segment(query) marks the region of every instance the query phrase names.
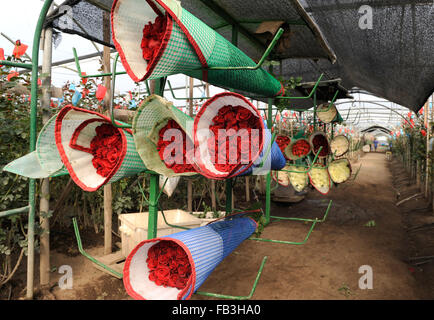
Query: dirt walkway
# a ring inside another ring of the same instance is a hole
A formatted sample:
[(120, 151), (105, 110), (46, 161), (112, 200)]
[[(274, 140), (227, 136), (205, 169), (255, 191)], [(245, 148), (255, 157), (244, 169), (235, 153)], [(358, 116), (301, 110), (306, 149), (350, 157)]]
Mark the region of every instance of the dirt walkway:
[[(415, 270), (403, 261), (409, 256), (408, 241), (403, 220), (405, 218), (395, 205), (396, 197), (392, 184), (392, 177), (384, 154), (371, 153), (364, 156), (359, 163), (353, 165), (355, 171), (361, 163), (362, 167), (356, 180), (332, 189), (328, 196), (323, 196), (313, 189), (302, 203), (289, 206), (284, 206), (273, 203), (272, 215), (310, 218), (321, 217), (325, 211), (329, 199), (333, 199), (333, 205), (326, 222), (317, 225), (306, 244), (302, 245), (277, 244), (247, 240), (219, 265), (199, 290), (232, 295), (248, 295), (263, 257), (268, 256), (267, 261), (253, 299), (433, 299), (434, 293), (421, 288), (422, 279), (415, 275)], [(89, 261), (80, 255), (70, 256), (57, 252), (52, 255), (52, 265), (58, 267), (64, 264), (70, 264), (74, 271), (74, 290), (61, 290), (57, 285), (60, 274), (53, 272), (52, 287), (49, 293), (41, 294), (42, 299), (128, 299), (121, 280), (116, 279), (95, 269)], [(278, 240), (302, 241), (311, 225), (293, 221), (273, 220), (263, 233), (261, 237)], [(373, 271), (373, 289), (361, 290), (358, 285), (361, 275), (358, 271), (361, 265), (369, 265)], [(88, 250), (92, 254), (97, 255), (103, 252), (100, 244)], [(192, 299), (211, 299), (208, 297), (194, 295)], [(83, 235), (84, 247), (90, 247)], [(369, 222), (372, 226), (364, 226)]]
[[(413, 269), (403, 262), (408, 256), (405, 233), (402, 216), (395, 206), (395, 191), (391, 188), (392, 180), (384, 154), (369, 153), (361, 159), (362, 168), (356, 180), (335, 188), (325, 197), (314, 191), (310, 192), (306, 200), (296, 205), (288, 207), (273, 206), (272, 215), (300, 217), (321, 217), (329, 199), (333, 199), (333, 207), (326, 222), (317, 226), (306, 244), (302, 245), (290, 245), (251, 241), (246, 241), (230, 256), (226, 259), (206, 281), (201, 290), (237, 295), (247, 295), (263, 256), (269, 256), (254, 297), (256, 299), (415, 299), (428, 298), (419, 287), (412, 273)], [(300, 222), (275, 220), (265, 230), (262, 237), (279, 240), (302, 241), (310, 227)], [(373, 271), (373, 290), (360, 290), (358, 283), (361, 276), (358, 272), (361, 265), (370, 265)], [(374, 221), (376, 226), (368, 227), (364, 225), (370, 221)], [(361, 164), (354, 164), (355, 170)]]

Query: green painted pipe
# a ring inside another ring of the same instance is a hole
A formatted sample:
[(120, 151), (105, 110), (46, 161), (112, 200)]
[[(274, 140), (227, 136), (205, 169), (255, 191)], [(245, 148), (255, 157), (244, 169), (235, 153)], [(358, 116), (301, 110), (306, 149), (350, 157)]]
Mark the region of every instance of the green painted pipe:
[(6, 60), (0, 60), (0, 65), (4, 65), (9, 66), (23, 68), (28, 69), (32, 69), (34, 65), (26, 63), (22, 63), (14, 62)]
[[(32, 67), (31, 90), (30, 119), (30, 152), (34, 151), (36, 147), (37, 110), (38, 92), (38, 71), (39, 55), (40, 41), (44, 22), (53, 0), (45, 0), (40, 13), (35, 30), (32, 47)], [(35, 217), (35, 179), (29, 179), (29, 203), (28, 226), (28, 232), (27, 237), (28, 241), (27, 266), (27, 280), (26, 297), (29, 299), (33, 299), (34, 283), (34, 246), (35, 244), (34, 239)]]
[[(315, 156), (313, 162), (312, 160), (312, 165), (310, 165), (308, 170), (304, 171), (287, 170), (283, 169), (279, 171), (294, 173), (309, 173), (312, 169), (314, 166), (314, 164), (318, 157), (322, 149), (322, 145), (318, 150), (317, 154)], [(328, 165), (324, 167), (322, 168), (327, 168), (328, 166)], [(301, 165), (299, 166), (306, 167), (302, 165)]]
[(278, 240), (269, 239), (259, 238), (249, 238), (249, 240), (253, 240), (258, 241), (276, 243), (285, 244), (298, 245), (302, 245), (306, 243), (310, 236), (315, 226), (318, 221), (316, 219), (312, 224), (312, 225), (308, 233), (303, 241), (301, 242), (284, 241)]
[(322, 219), (320, 220), (316, 219), (318, 218), (312, 219), (299, 218), (291, 217), (286, 217), (272, 216), (270, 217), (276, 219), (281, 220), (300, 221), (307, 222), (317, 222), (321, 223), (325, 221), (327, 217), (330, 210), (332, 204), (332, 200), (330, 200), (328, 206), (324, 215)]
[(30, 208), (30, 206), (25, 206), (20, 208), (12, 209), (0, 212), (0, 218), (3, 218), (11, 216), (18, 214), (24, 213), (28, 213)]
[(119, 75), (127, 74), (127, 72), (123, 71), (122, 72), (104, 73), (92, 75), (87, 75), (83, 76), (82, 74), (80, 65), (77, 53), (75, 48), (73, 48), (73, 53), (78, 74), (82, 79), (90, 78), (94, 78), (106, 76)]
[(308, 96), (294, 97), (293, 96), (287, 97), (281, 97), (283, 96), (276, 97), (274, 98), (281, 99), (310, 99), (316, 90), (324, 74), (322, 73), (315, 84), (310, 93)]
[(84, 251), (82, 244), (78, 226), (75, 216), (72, 220), (75, 234), (79, 251), (81, 254), (94, 263), (98, 265), (111, 273), (118, 278), (122, 279), (124, 275), (114, 270), (96, 259)]
[(110, 108), (110, 114), (112, 125), (118, 128), (132, 128), (132, 125), (128, 124), (117, 124), (114, 118), (113, 106), (114, 98), (115, 85), (116, 73), (117, 62), (119, 57), (119, 54), (117, 54), (114, 60), (113, 65), (113, 72), (111, 90), (109, 106)]
[(260, 267), (258, 272), (251, 290), (249, 295), (247, 296), (236, 296), (220, 294), (206, 292), (200, 291), (195, 292), (195, 294), (212, 297), (224, 299), (241, 300), (247, 300), (251, 299), (255, 291), (260, 278), (262, 273), (263, 269), (268, 257), (264, 256)]

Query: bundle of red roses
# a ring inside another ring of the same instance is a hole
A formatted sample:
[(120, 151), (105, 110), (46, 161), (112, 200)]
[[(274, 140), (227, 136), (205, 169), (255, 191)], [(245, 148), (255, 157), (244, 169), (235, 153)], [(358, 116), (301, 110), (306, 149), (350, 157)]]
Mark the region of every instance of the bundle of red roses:
[(155, 56), (156, 56), (166, 30), (167, 22), (167, 16), (160, 15), (156, 17), (156, 18), (154, 23), (150, 22), (144, 26), (143, 32), (143, 36), (141, 44), (143, 58), (147, 61), (148, 65), (148, 69)]
[(279, 147), (282, 153), (282, 155), (283, 153), (286, 159), (287, 157), (284, 151), (285, 149), (291, 141), (291, 138), (286, 136), (277, 136), (275, 140)]
[[(193, 144), (191, 140), (187, 137), (185, 132), (175, 120), (170, 119), (166, 125), (159, 131), (159, 139), (157, 145), (157, 149), (161, 160), (165, 163), (166, 167), (172, 169), (175, 173), (196, 172), (189, 157), (192, 152)], [(168, 135), (172, 137), (169, 141), (165, 139), (166, 130), (175, 129), (179, 131), (169, 132)], [(171, 151), (165, 154), (165, 149), (170, 145)], [(188, 156), (189, 161), (186, 160)]]
[(293, 144), (292, 149), (292, 154), (298, 157), (302, 157), (307, 155), (308, 154), (309, 154), (311, 148), (309, 143), (305, 140), (304, 139), (300, 139), (295, 143)]
[[(212, 131), (214, 136), (209, 137), (207, 142), (210, 156), (216, 169), (222, 172), (231, 172), (237, 168), (240, 164), (246, 164), (252, 161), (252, 148), (258, 150), (263, 136), (258, 132), (261, 127), (259, 118), (254, 116), (250, 110), (241, 106), (235, 106), (227, 105), (219, 109), (216, 116), (212, 119), (212, 123), (209, 127), (209, 130)], [(258, 129), (256, 132), (251, 129)]]
[(103, 124), (95, 128), (96, 133), (95, 137), (91, 140), (90, 147), (93, 156), (92, 162), (93, 166), (97, 169), (97, 173), (103, 177), (107, 177), (116, 165), (121, 155), (122, 143), (121, 135), (117, 129), (113, 126), (109, 124)]
[(148, 256), (146, 260), (149, 270), (149, 279), (157, 284), (157, 285), (167, 287), (174, 287), (182, 290), (186, 285), (191, 274), (191, 267), (186, 253), (179, 245), (172, 241), (161, 241), (148, 249)]

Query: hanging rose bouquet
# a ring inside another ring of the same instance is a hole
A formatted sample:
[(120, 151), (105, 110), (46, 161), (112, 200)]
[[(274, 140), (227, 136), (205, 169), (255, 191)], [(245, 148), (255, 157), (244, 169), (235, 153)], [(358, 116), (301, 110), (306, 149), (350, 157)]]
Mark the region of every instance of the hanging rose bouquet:
[(275, 140), (279, 147), (282, 153), (284, 154), (285, 158), (287, 158), (287, 157), (284, 152), (285, 149), (291, 141), (291, 138), (286, 136), (277, 136)]
[(251, 129), (261, 129), (260, 118), (254, 116), (250, 110), (241, 106), (224, 105), (218, 112), (216, 116), (212, 119), (212, 123), (208, 128), (214, 134), (208, 140), (208, 147), (211, 159), (214, 161), (216, 169), (223, 172), (231, 172), (237, 168), (241, 164), (245, 164), (252, 161), (252, 145), (258, 149), (261, 144), (262, 138), (262, 134), (257, 134)]
[(97, 173), (103, 177), (107, 177), (111, 172), (116, 165), (121, 155), (122, 144), (122, 140), (121, 135), (117, 129), (113, 126), (108, 124), (103, 124), (95, 128), (96, 135), (91, 141), (90, 146), (91, 152), (93, 156), (92, 162), (93, 166), (97, 169)]
[(309, 144), (306, 140), (302, 139), (301, 139), (292, 145), (292, 154), (298, 157), (302, 157), (307, 155), (308, 153), (309, 155), (310, 149), (311, 149)]
[(151, 62), (153, 61), (157, 54), (159, 49), (162, 42), (163, 37), (166, 30), (167, 22), (167, 16), (159, 15), (155, 19), (154, 23), (150, 22), (144, 26), (143, 32), (143, 36), (141, 44), (142, 52), (144, 58), (148, 64), (147, 69), (151, 66)]
[(191, 274), (191, 267), (186, 253), (179, 245), (171, 241), (161, 241), (149, 248), (148, 255), (146, 260), (149, 270), (149, 280), (154, 282), (159, 286), (168, 287), (174, 287), (178, 289), (183, 289), (186, 285)]
[[(172, 169), (176, 173), (192, 172), (196, 172), (196, 171), (192, 164), (191, 159), (189, 156), (193, 148), (193, 144), (189, 138), (187, 137), (185, 132), (179, 125), (176, 121), (170, 119), (167, 123), (159, 132), (159, 139), (157, 145), (157, 149), (160, 157), (166, 166), (166, 167)], [(181, 137), (177, 137), (170, 134), (171, 136), (171, 140), (166, 140), (165, 137), (166, 131), (171, 129), (179, 130), (175, 132), (182, 134)], [(165, 154), (165, 150), (170, 144), (171, 152)]]

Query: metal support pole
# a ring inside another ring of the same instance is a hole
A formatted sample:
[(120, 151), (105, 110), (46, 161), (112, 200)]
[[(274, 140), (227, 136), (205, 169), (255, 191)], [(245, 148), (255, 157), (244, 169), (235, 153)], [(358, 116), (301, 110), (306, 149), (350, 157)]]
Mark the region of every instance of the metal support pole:
[[(187, 211), (192, 213), (193, 209), (193, 184), (191, 179), (190, 178), (187, 182)], [(195, 78), (189, 77), (189, 98), (194, 98), (193, 97), (194, 87), (194, 79)], [(191, 99), (189, 101), (189, 116), (193, 118), (193, 100)]]
[(157, 205), (158, 199), (159, 179), (159, 175), (155, 174), (151, 174), (150, 179), (150, 188), (149, 201), (148, 232), (148, 239), (157, 238), (157, 231), (158, 211), (158, 203)]
[[(149, 208), (148, 213), (149, 211), (148, 222), (148, 239), (156, 238), (157, 234), (158, 208), (159, 194), (159, 175), (152, 173), (150, 176), (150, 185), (149, 204)], [(161, 96), (164, 94), (164, 87), (166, 82), (166, 78), (164, 77), (151, 81), (151, 92)]]
[[(43, 231), (42, 235), (40, 237), (40, 285), (45, 286), (49, 284), (50, 278), (50, 233), (49, 218), (46, 216), (49, 211), (49, 204), (50, 192), (49, 179), (45, 177), (42, 181), (40, 193), (40, 224)], [(52, 53), (52, 28), (47, 28), (44, 32), (42, 71), (41, 79), (42, 83), (42, 94), (41, 103), (43, 115), (43, 125), (50, 119), (51, 83)]]
[[(271, 170), (267, 173), (266, 180), (266, 196), (265, 213), (266, 223), (267, 225), (270, 221), (271, 201)], [(268, 102), (268, 108), (267, 125), (269, 130), (271, 130), (272, 126), (272, 111), (273, 99), (269, 97)]]
[[(30, 128), (30, 152), (34, 152), (36, 145), (36, 131), (37, 117), (38, 83), (38, 73), (39, 53), (40, 39), (44, 22), (49, 9), (53, 1), (54, 0), (45, 0), (40, 13), (34, 35), (32, 47), (32, 68), (31, 91)], [(33, 299), (34, 289), (34, 244), (35, 246), (34, 238), (35, 216), (35, 179), (29, 179), (29, 202), (28, 231), (27, 238), (28, 242), (27, 269), (27, 286), (26, 297), (29, 299)]]
[[(112, 192), (112, 184), (108, 184), (103, 187), (104, 191), (104, 254), (106, 255), (112, 253), (112, 222), (113, 214), (112, 203), (113, 199)], [(104, 106), (105, 110), (109, 113), (111, 112), (110, 108), (111, 102), (111, 93), (114, 88), (115, 87), (111, 88), (111, 80), (109, 76), (105, 76), (104, 79), (104, 85), (107, 89), (106, 94), (104, 98)], [(110, 36), (110, 14), (107, 12), (103, 12), (103, 37), (105, 41), (109, 42)], [(103, 54), (103, 72), (109, 74), (111, 73), (110, 48), (105, 46), (104, 45)], [(113, 115), (109, 114), (109, 118)]]
[(225, 209), (226, 211), (226, 215), (231, 214), (232, 212), (232, 194), (233, 196), (232, 189), (232, 179), (226, 179), (225, 182), (226, 190), (225, 188), (226, 196), (226, 205)]

